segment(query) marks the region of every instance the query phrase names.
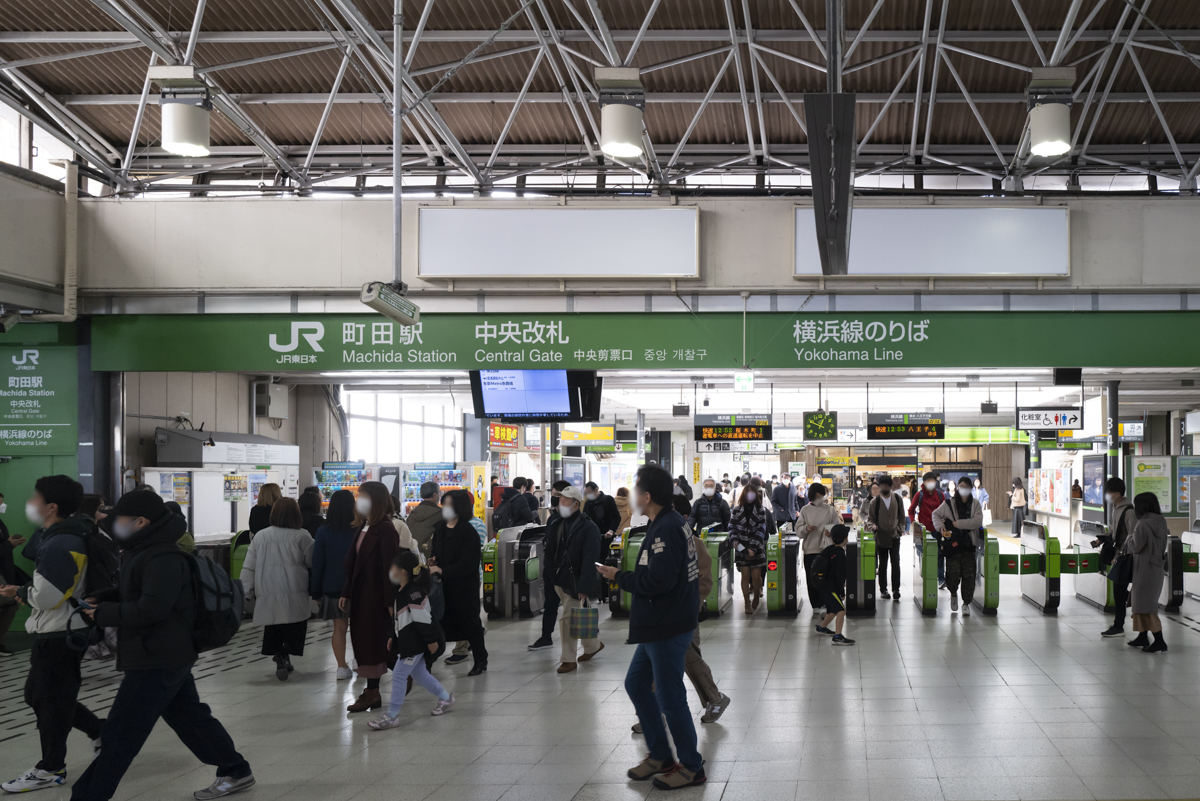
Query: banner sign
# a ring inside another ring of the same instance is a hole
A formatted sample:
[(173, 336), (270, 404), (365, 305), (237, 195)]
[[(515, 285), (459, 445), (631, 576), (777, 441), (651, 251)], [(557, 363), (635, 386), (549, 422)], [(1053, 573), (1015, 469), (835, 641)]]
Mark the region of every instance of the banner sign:
[(73, 347), (34, 345), (0, 346), (0, 456), (74, 454), (78, 446), (77, 350)]
[(694, 415), (694, 434), (696, 442), (713, 441), (741, 441), (745, 440), (768, 441), (772, 439), (772, 416), (768, 414), (745, 414), (701, 415)]
[(516, 425), (499, 423), (489, 423), (488, 429), (489, 437), (489, 447), (493, 449), (499, 448), (508, 449), (514, 449), (518, 448), (519, 429)]
[[(277, 373), (295, 371), (465, 370), (497, 367), (595, 369), (736, 369), (742, 366), (742, 315), (737, 313), (649, 314), (633, 313), (473, 314), (423, 314), (419, 324), (406, 327), (375, 314), (255, 314), (99, 315), (92, 319), (92, 369), (100, 371), (228, 371)], [(755, 369), (874, 367), (1045, 367), (1046, 341), (1055, 341), (1053, 362), (1060, 367), (1191, 367), (1200, 365), (1200, 354), (1189, 344), (1200, 340), (1200, 312), (961, 312), (806, 314), (762, 312), (745, 315), (746, 353)], [(1152, 341), (1150, 331), (1171, 330), (1172, 337)], [(958, 347), (965, 337), (976, 344), (970, 348)], [(1099, 340), (1110, 344), (1101, 350), (1093, 346)]]
[(1079, 430), (1083, 428), (1083, 410), (1077, 407), (1058, 407), (1056, 408), (1018, 409), (1018, 430), (1043, 430), (1060, 429)]
[(612, 445), (615, 440), (615, 426), (607, 426), (593, 425), (588, 433), (568, 430), (564, 426), (559, 433), (561, 444)]

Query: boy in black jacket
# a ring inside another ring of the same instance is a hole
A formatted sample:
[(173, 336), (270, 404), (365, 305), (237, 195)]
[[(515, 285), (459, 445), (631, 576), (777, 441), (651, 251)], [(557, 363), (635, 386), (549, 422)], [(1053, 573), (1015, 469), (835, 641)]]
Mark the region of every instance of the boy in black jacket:
[[(846, 525), (833, 525), (830, 531), (830, 537), (834, 544), (824, 549), (814, 563), (814, 573), (822, 576), (822, 594), (826, 601), (826, 614), (821, 623), (815, 628), (818, 634), (834, 636), (831, 644), (841, 646), (853, 645), (855, 641), (843, 636), (842, 631), (845, 618), (845, 586), (847, 575), (847, 558), (845, 549), (849, 531)], [(835, 629), (831, 630), (828, 625), (835, 621)]]

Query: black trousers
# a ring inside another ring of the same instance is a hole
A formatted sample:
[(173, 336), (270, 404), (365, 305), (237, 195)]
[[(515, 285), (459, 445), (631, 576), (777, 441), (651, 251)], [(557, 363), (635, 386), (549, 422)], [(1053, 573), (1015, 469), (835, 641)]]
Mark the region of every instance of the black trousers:
[(11, 602), (3, 606), (0, 606), (0, 645), (3, 645), (6, 636), (19, 609), (17, 602)]
[(1115, 612), (1114, 627), (1123, 629), (1126, 617), (1129, 592), (1129, 585), (1113, 583), (1113, 593)]
[(24, 700), (35, 712), (43, 756), (36, 768), (50, 772), (63, 771), (66, 765), (67, 739), (72, 728), (78, 728), (91, 739), (100, 738), (103, 722), (77, 700), (82, 681), (81, 672), (82, 653), (67, 648), (65, 637), (34, 640), (31, 650), (30, 670), (24, 689)]
[(560, 604), (560, 600), (553, 586), (547, 587), (543, 612), (542, 627), (542, 639), (553, 640), (553, 633), (557, 625), (557, 621)]
[(893, 545), (889, 547), (877, 547), (878, 582), (881, 591), (888, 591), (888, 568), (890, 563), (892, 575), (891, 588), (894, 592), (900, 592), (901, 579), (900, 560), (900, 540), (897, 536), (893, 541)]
[(160, 717), (172, 728), (183, 743), (201, 762), (217, 767), (217, 776), (241, 778), (251, 773), (250, 766), (236, 750), (229, 734), (212, 715), (210, 708), (199, 699), (190, 667), (180, 669), (126, 670), (103, 730), (101, 752), (73, 786), (71, 801), (108, 801), (115, 792), (121, 779), (147, 739)]
[(815, 610), (825, 605), (824, 597), (820, 587), (817, 586), (812, 577), (811, 568), (820, 553), (815, 554), (804, 554), (803, 557), (807, 590), (811, 608)]

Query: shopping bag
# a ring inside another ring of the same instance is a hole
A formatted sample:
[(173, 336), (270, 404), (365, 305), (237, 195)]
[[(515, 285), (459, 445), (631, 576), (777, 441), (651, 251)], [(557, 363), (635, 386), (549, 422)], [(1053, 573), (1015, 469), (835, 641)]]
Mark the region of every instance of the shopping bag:
[(993, 519), (991, 510), (986, 508), (982, 510), (982, 524), (985, 529), (991, 526), (993, 522)]
[(582, 606), (570, 609), (568, 628), (569, 636), (576, 639), (593, 639), (598, 637), (599, 615), (599, 608), (590, 606), (588, 601), (584, 601)]

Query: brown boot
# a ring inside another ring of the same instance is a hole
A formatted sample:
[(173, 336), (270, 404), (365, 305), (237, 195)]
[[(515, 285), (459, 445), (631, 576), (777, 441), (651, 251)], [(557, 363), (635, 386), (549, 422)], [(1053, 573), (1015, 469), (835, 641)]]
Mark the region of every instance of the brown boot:
[(355, 702), (347, 707), (347, 711), (353, 713), (377, 709), (382, 706), (382, 701), (379, 689), (375, 688), (367, 688), (359, 697)]

